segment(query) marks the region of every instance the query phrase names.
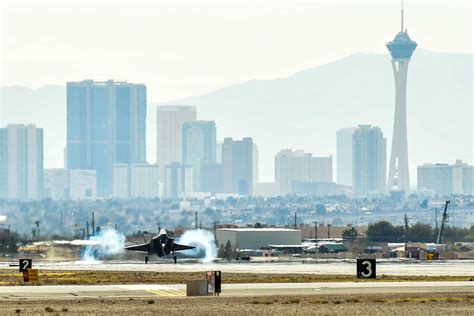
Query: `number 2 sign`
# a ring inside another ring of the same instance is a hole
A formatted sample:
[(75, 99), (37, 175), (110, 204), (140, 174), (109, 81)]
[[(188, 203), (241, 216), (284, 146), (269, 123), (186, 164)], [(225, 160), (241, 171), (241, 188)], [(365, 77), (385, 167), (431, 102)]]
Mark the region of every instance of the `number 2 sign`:
[(23, 272), (24, 270), (31, 269), (32, 267), (32, 259), (19, 259), (19, 272)]
[(376, 260), (374, 259), (357, 259), (357, 277), (360, 278), (376, 278)]

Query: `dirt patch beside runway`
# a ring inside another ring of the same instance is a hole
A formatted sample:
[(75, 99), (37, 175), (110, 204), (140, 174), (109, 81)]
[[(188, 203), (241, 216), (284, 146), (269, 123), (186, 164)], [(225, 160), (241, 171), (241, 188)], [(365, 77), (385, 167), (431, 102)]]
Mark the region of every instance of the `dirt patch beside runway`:
[(9, 314), (22, 313), (33, 314), (106, 314), (110, 315), (153, 314), (180, 315), (239, 314), (305, 314), (345, 315), (350, 314), (395, 315), (405, 314), (420, 315), (444, 315), (448, 314), (465, 315), (471, 315), (474, 307), (474, 293), (432, 293), (398, 294), (344, 295), (300, 295), (282, 296), (240, 297), (162, 298), (158, 297), (146, 298), (128, 298), (124, 299), (106, 298), (85, 299), (2, 301), (2, 313)]
[[(202, 280), (205, 276), (204, 272), (130, 272), (108, 271), (61, 271), (39, 270), (39, 285), (74, 285), (129, 284), (184, 284), (188, 281), (195, 280)], [(225, 284), (244, 283), (296, 283), (319, 282), (365, 282), (390, 281), (394, 282), (411, 281), (473, 281), (474, 277), (464, 276), (387, 276), (381, 275), (375, 280), (364, 280), (358, 279), (354, 276), (336, 275), (322, 275), (294, 274), (290, 275), (272, 274), (238, 273), (222, 273), (223, 278), (222, 282)], [(12, 269), (0, 269), (0, 286), (11, 285), (19, 285), (23, 284), (22, 274)]]

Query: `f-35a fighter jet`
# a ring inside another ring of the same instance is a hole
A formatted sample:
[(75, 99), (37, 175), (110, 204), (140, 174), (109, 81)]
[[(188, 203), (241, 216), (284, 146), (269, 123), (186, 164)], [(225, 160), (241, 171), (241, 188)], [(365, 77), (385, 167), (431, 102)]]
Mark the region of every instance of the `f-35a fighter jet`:
[(166, 230), (162, 229), (157, 236), (153, 238), (148, 242), (141, 244), (124, 247), (128, 250), (144, 253), (145, 255), (145, 263), (148, 263), (149, 256), (155, 254), (159, 257), (167, 256), (168, 255), (173, 254), (175, 263), (176, 263), (177, 259), (174, 252), (192, 249), (197, 247), (191, 246), (178, 244), (174, 242), (174, 238), (169, 237), (166, 232)]

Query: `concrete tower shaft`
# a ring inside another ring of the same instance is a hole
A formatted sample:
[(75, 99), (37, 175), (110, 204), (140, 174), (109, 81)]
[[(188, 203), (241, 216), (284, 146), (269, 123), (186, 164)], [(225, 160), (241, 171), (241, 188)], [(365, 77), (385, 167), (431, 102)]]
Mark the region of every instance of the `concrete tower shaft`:
[(389, 167), (389, 171), (387, 189), (388, 191), (393, 190), (407, 191), (410, 189), (409, 174), (408, 148), (406, 110), (406, 92), (408, 67), (409, 59), (395, 59), (391, 61), (394, 74), (396, 94), (395, 95), (395, 106), (394, 123), (392, 141), (391, 155)]
[(407, 83), (408, 65), (411, 57), (418, 44), (411, 40), (407, 31), (403, 31), (403, 7), (402, 5), (401, 18), (401, 31), (395, 37), (393, 41), (387, 43), (386, 45), (392, 56), (392, 66), (395, 82), (395, 107), (394, 124), (392, 140), (392, 147), (389, 168), (387, 191), (396, 190), (408, 192), (410, 188), (409, 173), (408, 150), (406, 109), (406, 97)]

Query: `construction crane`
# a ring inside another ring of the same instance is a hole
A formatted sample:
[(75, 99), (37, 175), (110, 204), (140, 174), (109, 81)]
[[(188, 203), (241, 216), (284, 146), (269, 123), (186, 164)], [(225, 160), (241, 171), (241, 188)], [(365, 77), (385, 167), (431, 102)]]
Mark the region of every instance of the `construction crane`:
[(448, 205), (450, 202), (450, 200), (446, 200), (444, 211), (442, 217), (441, 226), (438, 232), (437, 241), (436, 239), (436, 244), (440, 244), (441, 241), (442, 243), (444, 227), (448, 217), (447, 212)]

